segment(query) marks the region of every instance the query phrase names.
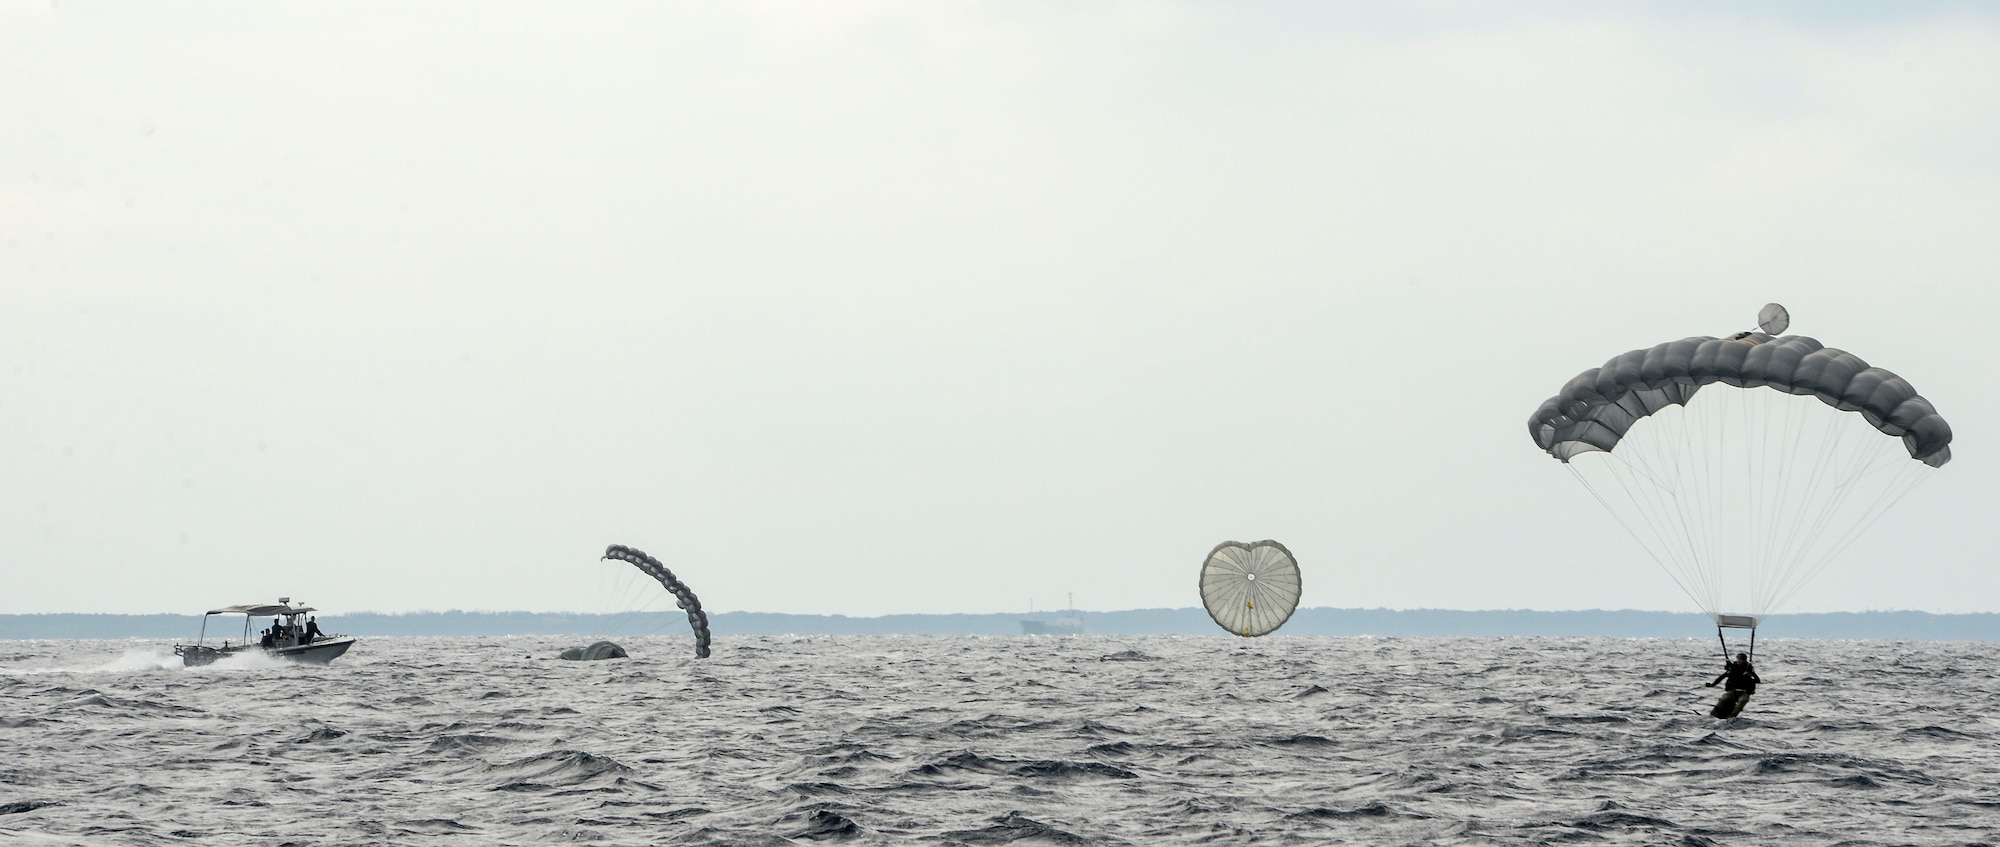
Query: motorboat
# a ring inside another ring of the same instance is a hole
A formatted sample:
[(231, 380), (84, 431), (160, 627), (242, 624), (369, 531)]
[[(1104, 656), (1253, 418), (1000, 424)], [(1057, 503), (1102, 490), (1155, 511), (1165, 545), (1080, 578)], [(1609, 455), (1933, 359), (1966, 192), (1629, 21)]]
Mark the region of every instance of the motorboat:
[[(194, 645), (175, 645), (175, 653), (183, 659), (184, 667), (208, 665), (224, 657), (255, 650), (274, 657), (305, 663), (325, 665), (346, 652), (358, 640), (352, 636), (333, 634), (309, 634), (307, 616), (317, 610), (309, 606), (294, 606), (290, 597), (281, 597), (277, 604), (248, 604), (227, 606), (204, 613), (201, 631)], [(222, 640), (220, 647), (206, 643), (206, 629), (211, 618), (220, 615), (244, 615), (244, 623), (241, 641)], [(261, 631), (258, 639), (253, 641), (250, 632), (257, 618), (272, 617), (272, 626)]]

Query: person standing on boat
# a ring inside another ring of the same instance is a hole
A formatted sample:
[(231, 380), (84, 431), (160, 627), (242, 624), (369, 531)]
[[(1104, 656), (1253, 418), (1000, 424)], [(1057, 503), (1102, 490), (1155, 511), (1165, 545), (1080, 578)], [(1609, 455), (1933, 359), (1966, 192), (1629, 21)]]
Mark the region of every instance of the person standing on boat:
[(324, 634), (318, 626), (316, 622), (316, 617), (309, 616), (305, 630), (303, 643), (309, 644), (315, 640), (324, 636)]

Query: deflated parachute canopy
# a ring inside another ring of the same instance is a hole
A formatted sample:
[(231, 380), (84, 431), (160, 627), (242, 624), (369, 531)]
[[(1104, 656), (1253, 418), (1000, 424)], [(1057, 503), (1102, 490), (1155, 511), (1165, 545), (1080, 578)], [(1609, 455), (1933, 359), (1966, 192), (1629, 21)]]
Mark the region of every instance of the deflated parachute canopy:
[(1300, 570), (1290, 551), (1277, 541), (1265, 540), (1246, 545), (1235, 541), (1224, 541), (1212, 550), (1201, 569), (1200, 590), (1205, 607), (1217, 624), (1231, 633), (1245, 637), (1261, 636), (1276, 630), (1286, 622), (1296, 609), (1301, 593)]
[(627, 652), (615, 642), (600, 640), (586, 647), (572, 647), (561, 652), (560, 658), (566, 660), (593, 661), (628, 657)]
[(613, 544), (606, 549), (603, 559), (615, 559), (630, 563), (658, 581), (675, 597), (677, 607), (685, 611), (695, 637), (695, 654), (698, 659), (710, 657), (710, 633), (707, 618), (694, 593), (657, 559), (636, 548)]

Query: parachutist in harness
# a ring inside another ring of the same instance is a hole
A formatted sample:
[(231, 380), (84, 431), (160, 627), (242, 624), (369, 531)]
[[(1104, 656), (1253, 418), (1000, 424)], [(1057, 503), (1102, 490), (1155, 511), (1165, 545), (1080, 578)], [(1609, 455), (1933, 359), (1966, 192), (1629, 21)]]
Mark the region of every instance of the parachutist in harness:
[(1746, 653), (1738, 652), (1734, 660), (1726, 663), (1724, 672), (1715, 679), (1705, 684), (1712, 688), (1719, 682), (1724, 684), (1725, 692), (1710, 712), (1711, 716), (1723, 719), (1734, 718), (1740, 714), (1761, 680), (1755, 671)]
[(1738, 652), (1734, 660), (1726, 663), (1724, 672), (1713, 680), (1707, 683), (1705, 687), (1714, 687), (1717, 683), (1726, 681), (1725, 691), (1730, 692), (1740, 691), (1745, 695), (1753, 694), (1761, 680), (1756, 673), (1746, 653)]
[[(1693, 336), (1630, 350), (1574, 376), (1534, 411), (1527, 428), (1536, 446), (1563, 464), (1643, 547), (1681, 589), (1714, 619), (1720, 639), (1731, 629), (1748, 631), (1745, 669), (1731, 684), (1713, 712), (1725, 720), (1739, 714), (1758, 681), (1747, 660), (1755, 655), (1756, 614), (1722, 614), (1727, 609), (1764, 614), (1795, 591), (1927, 473), (1950, 462), (1951, 426), (1907, 380), (1809, 336), (1789, 334), (1789, 311), (1773, 302), (1758, 312), (1756, 329), (1719, 337)], [(1794, 461), (1808, 452), (1819, 455), (1817, 464)], [(1724, 662), (1737, 654), (1722, 643)]]
[[(1734, 615), (1716, 615), (1717, 634), (1725, 662), (1724, 672), (1707, 683), (1706, 687), (1713, 687), (1720, 683), (1724, 683), (1725, 693), (1716, 703), (1710, 713), (1712, 717), (1723, 719), (1734, 718), (1741, 713), (1761, 680), (1755, 671), (1750, 658), (1755, 649), (1755, 639), (1758, 620), (1754, 616)], [(1732, 661), (1724, 632), (1729, 629), (1748, 630), (1750, 637), (1747, 651), (1735, 653)]]

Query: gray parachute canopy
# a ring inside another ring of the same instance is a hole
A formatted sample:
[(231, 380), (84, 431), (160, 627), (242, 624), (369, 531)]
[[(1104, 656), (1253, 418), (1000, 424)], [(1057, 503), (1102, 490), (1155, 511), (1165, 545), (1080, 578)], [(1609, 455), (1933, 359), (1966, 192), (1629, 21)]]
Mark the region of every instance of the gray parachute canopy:
[(628, 658), (627, 652), (615, 642), (600, 640), (586, 647), (574, 647), (563, 650), (559, 657), (564, 660), (581, 661), (593, 661), (620, 658)]
[(1702, 387), (1718, 382), (1741, 388), (1768, 387), (1787, 394), (1810, 395), (1841, 411), (1856, 412), (1880, 432), (1902, 439), (1911, 457), (1937, 468), (1950, 461), (1951, 429), (1928, 400), (1918, 395), (1909, 382), (1884, 369), (1872, 367), (1858, 357), (1805, 336), (1773, 336), (1760, 332), (1743, 332), (1724, 338), (1690, 337), (1624, 353), (1571, 379), (1558, 394), (1541, 403), (1529, 420), (1529, 431), (1538, 446), (1563, 462), (1588, 451), (1612, 451), (1637, 421), (1671, 406), (1686, 404)]
[(706, 615), (694, 593), (657, 559), (636, 548), (613, 544), (606, 549), (603, 559), (615, 559), (632, 564), (658, 581), (675, 596), (677, 607), (685, 611), (695, 637), (695, 654), (698, 659), (710, 657), (710, 631)]
[(1278, 541), (1266, 540), (1247, 545), (1236, 541), (1226, 541), (1213, 548), (1203, 565), (1200, 578), (1200, 592), (1207, 611), (1220, 627), (1238, 636), (1255, 637), (1270, 633), (1283, 625), (1295, 611), (1301, 595), (1300, 571), (1293, 554)]
[(1799, 335), (1773, 336), (1789, 327), (1790, 315), (1780, 304), (1769, 304), (1758, 314), (1759, 331), (1686, 338), (1624, 353), (1571, 379), (1535, 410), (1527, 425), (1534, 444), (1555, 458), (1605, 507), (1678, 586), (1722, 627), (1777, 611), (1919, 482), (1951, 459), (1952, 428), (1909, 382), (1854, 355)]

